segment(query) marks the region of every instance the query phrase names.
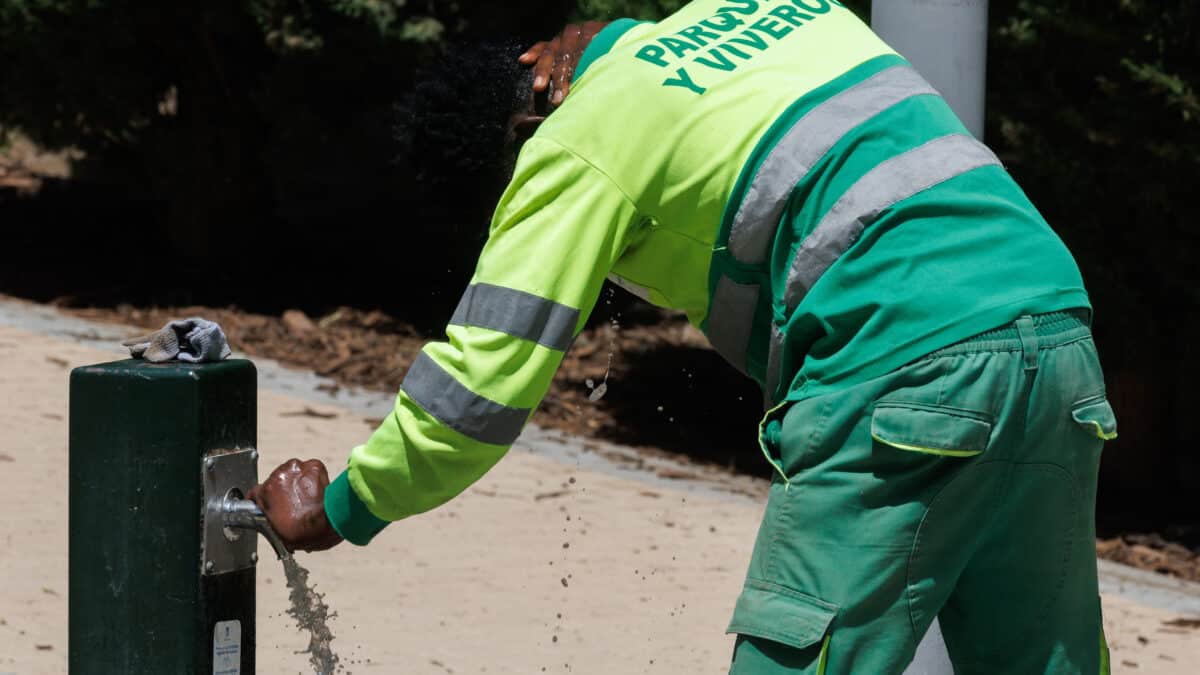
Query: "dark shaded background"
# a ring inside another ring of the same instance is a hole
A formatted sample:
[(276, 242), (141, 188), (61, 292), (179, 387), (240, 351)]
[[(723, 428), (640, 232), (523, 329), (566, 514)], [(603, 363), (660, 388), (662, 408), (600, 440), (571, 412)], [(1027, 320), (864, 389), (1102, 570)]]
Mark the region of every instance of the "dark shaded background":
[[(0, 292), (76, 306), (137, 304), (237, 306), (270, 314), (295, 306), (317, 315), (339, 304), (380, 309), (433, 334), (450, 313), (471, 271), (496, 194), (452, 178), (430, 188), (396, 136), (396, 107), (412, 90), (422, 68), (456, 40), (504, 36), (527, 42), (551, 35), (570, 17), (661, 16), (682, 4), (674, 0), (552, 0), (515, 3), (430, 1), (404, 4), (350, 0), (185, 1), (155, 5), (122, 0), (13, 0), (0, 6), (0, 129), (16, 129), (46, 147), (76, 147), (86, 153), (69, 181), (47, 181), (35, 195), (0, 189)], [(1200, 168), (1200, 10), (1192, 0), (993, 1), (987, 139), (1076, 255), (1097, 308), (1095, 328), (1122, 434), (1105, 452), (1100, 509), (1103, 526), (1152, 529), (1195, 538), (1200, 517), (1191, 417), (1200, 406), (1198, 354), (1191, 344), (1200, 324), (1196, 221)], [(631, 355), (629, 386), (659, 387), (680, 402), (687, 429), (745, 428), (756, 420), (757, 405), (744, 400), (748, 385), (710, 354)], [(729, 452), (719, 433), (679, 434), (649, 411), (628, 411), (641, 440), (712, 457)], [(595, 319), (605, 321), (631, 301), (621, 295)], [(753, 466), (754, 444), (740, 444), (738, 466)]]

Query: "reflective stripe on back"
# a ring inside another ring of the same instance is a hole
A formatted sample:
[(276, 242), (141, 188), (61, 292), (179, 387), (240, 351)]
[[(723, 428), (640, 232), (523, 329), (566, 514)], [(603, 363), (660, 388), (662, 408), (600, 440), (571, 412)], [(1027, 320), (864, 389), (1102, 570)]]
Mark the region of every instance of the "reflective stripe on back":
[(485, 328), (534, 342), (555, 350), (564, 351), (570, 346), (580, 314), (579, 310), (529, 293), (488, 284), (472, 284), (465, 292), (449, 323), (453, 325)]
[(772, 323), (764, 390), (767, 407), (773, 406), (777, 402), (776, 391), (779, 385), (782, 374), (783, 346), (785, 337), (780, 327), (773, 322)]
[(400, 388), (423, 409), (448, 427), (466, 436), (482, 443), (507, 446), (515, 442), (532, 410), (511, 408), (474, 393), (460, 383), (424, 352), (417, 355)]
[(883, 211), (930, 188), (973, 170), (991, 165), (1001, 166), (1001, 162), (987, 147), (972, 137), (960, 134), (952, 134), (935, 139), (921, 146), (883, 162), (866, 174), (841, 197), (801, 244), (789, 268), (784, 297), (786, 307), (789, 312), (795, 309), (820, 278)]
[(739, 284), (723, 275), (718, 282), (711, 301), (711, 306), (706, 334), (710, 342), (716, 350), (720, 354), (740, 371), (747, 372), (746, 360), (760, 288), (759, 284)]
[(734, 259), (744, 264), (759, 264), (765, 261), (787, 202), (794, 188), (837, 143), (855, 128), (884, 111), (910, 98), (921, 95), (937, 95), (936, 91), (909, 66), (896, 66), (886, 69), (822, 103), (803, 116), (776, 145), (757, 171), (733, 220), (728, 243), (729, 250)]

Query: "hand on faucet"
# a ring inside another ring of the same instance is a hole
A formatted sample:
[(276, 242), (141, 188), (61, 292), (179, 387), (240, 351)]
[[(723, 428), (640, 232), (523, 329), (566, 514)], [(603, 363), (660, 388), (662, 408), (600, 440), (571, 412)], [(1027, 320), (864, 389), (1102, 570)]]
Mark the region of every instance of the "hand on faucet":
[(289, 550), (324, 551), (342, 542), (342, 537), (336, 532), (327, 519), (324, 506), (324, 492), (330, 481), (325, 465), (318, 460), (300, 461), (292, 458), (274, 470), (263, 483), (252, 488), (247, 496), (261, 508), (272, 526)]

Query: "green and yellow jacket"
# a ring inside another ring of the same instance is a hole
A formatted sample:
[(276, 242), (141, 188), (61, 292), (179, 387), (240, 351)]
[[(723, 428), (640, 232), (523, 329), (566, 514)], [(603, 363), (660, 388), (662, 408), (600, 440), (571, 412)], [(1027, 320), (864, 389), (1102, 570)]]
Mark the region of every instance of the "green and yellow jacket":
[(770, 406), (879, 376), (943, 347), (1022, 316), (1089, 306), (1080, 275), (1069, 253), (990, 150), (970, 135), (936, 91), (845, 7), (833, 0), (696, 0), (660, 23), (615, 22), (594, 39), (579, 65), (570, 96), (522, 148), (513, 179), (499, 202), (476, 272), (447, 328), (447, 341), (429, 343), (416, 359), (399, 392), (394, 410), (326, 492), (326, 510), (335, 528), (349, 541), (364, 544), (387, 523), (434, 508), (465, 490), (503, 456), (545, 394), (566, 350), (592, 310), (606, 276), (654, 304), (683, 311), (727, 360), (760, 383)]

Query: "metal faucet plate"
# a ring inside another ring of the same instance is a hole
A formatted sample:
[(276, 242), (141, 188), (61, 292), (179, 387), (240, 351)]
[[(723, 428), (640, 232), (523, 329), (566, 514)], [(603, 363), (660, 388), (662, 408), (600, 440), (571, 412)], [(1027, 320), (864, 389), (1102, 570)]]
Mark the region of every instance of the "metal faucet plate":
[(257, 534), (252, 530), (226, 529), (224, 518), (224, 506), (227, 499), (242, 499), (256, 483), (258, 453), (254, 448), (230, 450), (215, 450), (206, 455), (201, 464), (203, 492), (203, 527), (200, 569), (202, 575), (217, 575), (253, 567), (257, 561)]

